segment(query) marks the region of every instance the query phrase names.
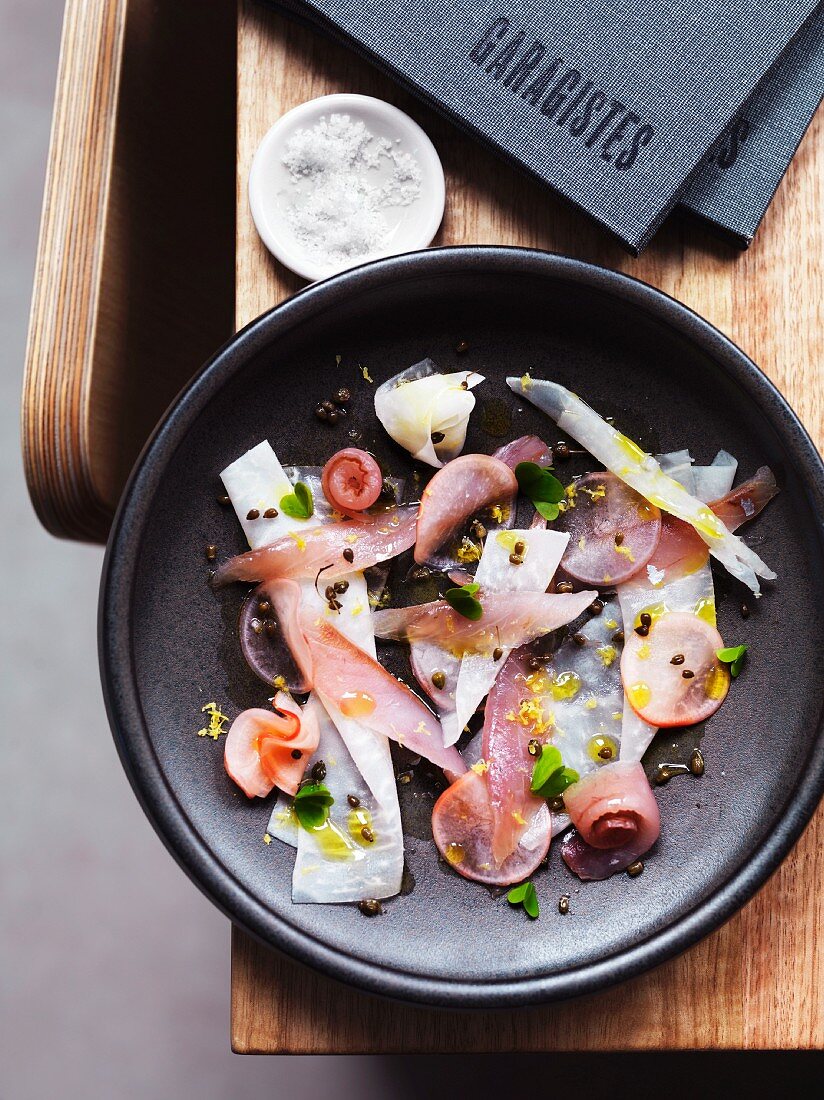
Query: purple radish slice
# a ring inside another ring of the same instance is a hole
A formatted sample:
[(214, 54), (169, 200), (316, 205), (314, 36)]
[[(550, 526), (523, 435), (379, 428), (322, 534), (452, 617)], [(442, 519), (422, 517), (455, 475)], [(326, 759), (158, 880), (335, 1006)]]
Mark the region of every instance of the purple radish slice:
[(603, 587), (622, 583), (644, 568), (652, 558), (661, 536), (661, 512), (609, 471), (588, 474), (574, 482), (568, 506), (556, 523), (557, 528), (569, 532), (570, 540), (561, 564), (568, 575), (588, 585)]

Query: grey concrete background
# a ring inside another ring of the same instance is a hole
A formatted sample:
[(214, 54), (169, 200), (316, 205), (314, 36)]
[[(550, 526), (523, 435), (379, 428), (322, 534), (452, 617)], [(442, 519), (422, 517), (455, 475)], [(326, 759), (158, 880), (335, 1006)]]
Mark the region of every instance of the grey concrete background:
[(0, 558), (5, 574), (0, 597), (0, 1100), (175, 1098), (295, 1097), (299, 1100), (329, 1097), (533, 1096), (565, 1086), (584, 1096), (658, 1096), (663, 1082), (670, 1096), (692, 1095), (706, 1073), (708, 1096), (736, 1095), (743, 1086), (754, 1097), (786, 1092), (799, 1063), (759, 1059), (745, 1065), (721, 1056), (654, 1056), (478, 1058), (238, 1058), (229, 1051), (229, 926), (177, 869), (144, 818), (120, 769), (106, 723), (98, 681), (94, 633), (101, 549), (53, 540), (40, 529), (28, 501), (20, 465), (18, 409), (28, 310), (62, 13), (62, 0), (0, 0), (0, 346), (3, 350), (0, 402)]

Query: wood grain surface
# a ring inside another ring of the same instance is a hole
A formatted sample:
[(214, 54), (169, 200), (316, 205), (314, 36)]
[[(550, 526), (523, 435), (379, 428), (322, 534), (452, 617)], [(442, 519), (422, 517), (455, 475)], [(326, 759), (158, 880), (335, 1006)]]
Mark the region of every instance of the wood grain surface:
[[(501, 243), (545, 248), (626, 272), (667, 292), (699, 312), (739, 344), (784, 392), (821, 448), (824, 437), (824, 330), (822, 312), (824, 149), (820, 116), (805, 138), (750, 250), (741, 254), (694, 223), (667, 224), (644, 256), (634, 260), (583, 217), (448, 126), (347, 50), (241, 0), (238, 27), (238, 91), (236, 325), (241, 326), (304, 284), (272, 259), (258, 238), (249, 213), (246, 190), (251, 158), (263, 134), (285, 110), (307, 99), (334, 91), (361, 92), (392, 101), (417, 119), (432, 138), (443, 160), (447, 181), (447, 211), (436, 244)], [(824, 809), (820, 809), (798, 845), (764, 889), (723, 928), (674, 961), (610, 991), (565, 1005), (509, 1012), (438, 1012), (377, 1000), (323, 978), (234, 931), (232, 963), (232, 1045), (238, 1052), (408, 1052), (817, 1048), (824, 1045)]]
[(55, 535), (103, 541), (121, 491), (135, 458), (168, 403), (232, 330), (234, 230), (234, 157), (235, 10), (231, 0), (204, 6), (197, 0), (158, 4), (153, 0), (67, 0), (65, 13), (26, 361), (22, 415), (24, 463), (31, 497), (42, 523)]

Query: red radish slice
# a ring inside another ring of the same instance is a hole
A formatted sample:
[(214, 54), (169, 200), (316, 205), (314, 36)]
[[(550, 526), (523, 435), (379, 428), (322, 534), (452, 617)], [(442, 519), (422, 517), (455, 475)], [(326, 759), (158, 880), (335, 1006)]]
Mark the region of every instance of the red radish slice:
[(276, 785), (290, 796), (296, 793), (308, 760), (317, 747), (319, 738), (319, 728), (313, 714), (303, 710), (289, 697), (279, 692), (274, 701), (275, 711), (252, 708), (241, 713), (233, 722), (227, 734), (224, 751), (224, 766), (231, 779), (250, 797), (266, 797)]
[(492, 851), (493, 816), (485, 780), (471, 769), (444, 791), (434, 806), (432, 822), (434, 839), (439, 851), (448, 864), (463, 877), (489, 885), (503, 886), (522, 881), (535, 871), (547, 853), (551, 838), (551, 817), (545, 802), (538, 810), (515, 851), (496, 867)]
[(323, 468), (321, 481), (324, 494), (332, 507), (343, 514), (355, 518), (377, 501), (383, 486), (383, 477), (377, 461), (365, 451), (357, 448), (345, 448), (333, 455)]
[(588, 585), (602, 586), (622, 583), (646, 566), (655, 552), (661, 533), (661, 514), (658, 508), (650, 504), (638, 493), (610, 472), (587, 474), (576, 482), (569, 505), (556, 526), (570, 534), (570, 541), (561, 565), (570, 576)]
[(634, 710), (643, 720), (657, 727), (688, 726), (706, 719), (719, 708), (727, 694), (730, 682), (729, 670), (716, 658), (716, 651), (724, 646), (717, 630), (706, 621), (689, 612), (669, 612), (654, 621), (646, 637), (634, 631), (627, 634), (621, 662), (621, 675), (626, 696)]

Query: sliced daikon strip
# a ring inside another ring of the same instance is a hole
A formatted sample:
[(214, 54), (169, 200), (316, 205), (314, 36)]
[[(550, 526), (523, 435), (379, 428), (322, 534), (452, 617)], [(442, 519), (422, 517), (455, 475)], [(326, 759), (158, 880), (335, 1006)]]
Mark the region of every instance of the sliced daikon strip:
[(442, 375), (431, 360), (427, 359), (402, 372), (381, 385), (374, 394), (376, 415), (389, 435), (416, 459), (438, 468), (459, 454), (464, 445), (469, 418), (475, 404), (475, 398), (469, 391), (485, 379), (471, 370)]
[(545, 412), (597, 459), (639, 492), (651, 503), (690, 524), (725, 568), (749, 587), (755, 595), (760, 595), (759, 577), (775, 579), (776, 575), (751, 548), (731, 532), (706, 504), (690, 494), (682, 485), (664, 472), (654, 458), (642, 450), (637, 444), (605, 421), (581, 399), (557, 383), (525, 377), (507, 379), (511, 389), (529, 400)]
[[(568, 542), (568, 535), (543, 529), (527, 529), (490, 534), (486, 540), (475, 578), (484, 590), (497, 593), (512, 592), (544, 592), (557, 569)], [(474, 655), (463, 657), (455, 691), (455, 713), (447, 715), (443, 722), (446, 745), (455, 744), (464, 727), (489, 691), (511, 650), (502, 646), (502, 654), (497, 661), (490, 656)], [(509, 559), (514, 550), (515, 542), (525, 542), (524, 563), (514, 566)]]
[[(279, 538), (306, 525), (317, 526), (319, 519), (303, 520), (290, 517), (280, 510), (281, 499), (292, 492), (293, 487), (269, 442), (264, 440), (225, 468), (220, 475), (228, 495), (251, 548), (256, 549), (270, 544)], [(277, 518), (264, 519), (264, 512), (272, 508), (278, 509)], [(259, 519), (247, 520), (247, 514), (253, 509), (259, 511)]]
[(731, 490), (737, 469), (738, 464), (736, 458), (723, 450), (718, 453), (710, 466), (693, 466), (693, 492), (698, 499), (708, 503), (719, 500)]
[[(332, 709), (331, 718), (374, 799), (373, 815), (379, 811), (381, 826), (381, 873), (385, 878), (386, 893), (371, 896), (389, 896), (399, 891), (403, 865), (403, 841), (396, 783), (387, 739)], [(254, 547), (263, 546), (308, 524), (316, 526), (333, 521), (331, 510), (320, 505), (320, 512), (309, 520), (296, 519), (280, 512), (276, 520), (244, 521), (249, 507), (260, 508), (257, 501), (267, 499), (277, 471), (284, 471), (272, 449), (265, 441), (253, 450), (257, 453), (249, 460), (250, 451), (227, 469), (232, 490), (224, 475), (224, 483), (248, 538), (257, 536), (256, 524), (269, 525), (266, 538)], [(302, 603), (318, 616), (335, 615), (335, 626), (356, 645), (373, 657), (376, 653), (366, 581), (361, 573), (346, 573), (348, 587), (345, 593), (338, 594), (342, 606), (339, 614), (331, 611), (311, 580), (301, 581)], [(290, 843), (299, 838), (290, 802), (278, 801), (270, 822), (270, 834)], [(333, 873), (328, 881), (319, 877), (312, 887), (297, 886), (302, 897), (294, 900), (340, 901), (339, 884)], [(308, 480), (317, 503), (321, 501), (319, 469), (295, 468), (292, 474)], [(342, 578), (329, 570), (323, 574), (324, 587)], [(292, 491), (292, 485), (283, 473), (285, 487), (281, 496)], [(276, 502), (265, 507), (278, 507)], [(303, 895), (311, 891), (312, 898)], [(246, 501), (252, 502), (243, 510)]]

